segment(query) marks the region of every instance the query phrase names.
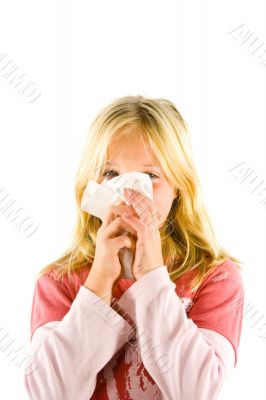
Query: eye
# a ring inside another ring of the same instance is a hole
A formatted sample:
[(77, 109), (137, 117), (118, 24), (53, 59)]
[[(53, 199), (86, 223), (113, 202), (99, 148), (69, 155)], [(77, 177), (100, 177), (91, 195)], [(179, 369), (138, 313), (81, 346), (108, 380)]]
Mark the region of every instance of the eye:
[[(103, 173), (103, 177), (108, 177), (112, 176), (108, 174), (111, 173), (113, 174), (111, 175), (116, 174), (117, 174), (117, 172), (113, 170), (108, 170)], [(147, 172), (143, 172), (149, 174), (152, 179), (157, 178), (158, 178), (158, 176), (152, 173)]]
[(150, 175), (152, 175), (154, 176), (150, 178), (158, 178), (158, 176), (152, 173), (146, 172), (144, 172)]
[(110, 175), (107, 175), (111, 172), (116, 173), (116, 171), (112, 170), (108, 170), (103, 173), (103, 177), (110, 177)]

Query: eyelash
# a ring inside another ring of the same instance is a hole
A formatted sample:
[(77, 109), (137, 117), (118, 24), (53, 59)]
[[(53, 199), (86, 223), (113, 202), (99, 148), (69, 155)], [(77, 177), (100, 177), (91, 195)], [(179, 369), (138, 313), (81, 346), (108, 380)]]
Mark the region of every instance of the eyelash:
[[(108, 175), (106, 174), (110, 172), (118, 173), (116, 171), (112, 170), (108, 170), (104, 172), (103, 175), (104, 177)], [(150, 175), (153, 175), (153, 178), (152, 179), (156, 178), (160, 178), (158, 176), (152, 173), (146, 172), (144, 172)]]

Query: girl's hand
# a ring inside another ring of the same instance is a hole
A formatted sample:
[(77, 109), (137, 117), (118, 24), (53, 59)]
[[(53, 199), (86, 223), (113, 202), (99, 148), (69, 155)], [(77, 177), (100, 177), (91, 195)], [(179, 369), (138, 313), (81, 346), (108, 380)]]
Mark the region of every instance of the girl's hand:
[[(134, 209), (126, 204), (121, 198), (109, 206), (104, 216), (102, 224), (97, 232), (96, 241), (96, 246), (94, 260), (92, 266), (92, 270), (95, 276), (99, 276), (102, 280), (114, 283), (119, 277), (121, 275), (122, 269), (118, 254), (119, 250), (124, 247), (128, 247), (134, 251), (135, 249), (133, 237), (137, 235), (135, 229), (129, 224), (121, 218), (121, 214), (126, 212), (136, 216)], [(130, 238), (126, 235), (122, 234), (124, 229), (128, 230), (131, 234)]]
[(130, 224), (137, 234), (135, 257), (132, 269), (133, 276), (138, 279), (148, 272), (156, 268), (164, 265), (162, 253), (161, 241), (157, 218), (156, 209), (154, 202), (145, 196), (138, 192), (130, 189), (124, 189), (123, 193), (128, 202), (132, 205), (138, 216), (138, 217), (131, 214), (128, 218), (125, 214), (121, 214), (124, 221)]

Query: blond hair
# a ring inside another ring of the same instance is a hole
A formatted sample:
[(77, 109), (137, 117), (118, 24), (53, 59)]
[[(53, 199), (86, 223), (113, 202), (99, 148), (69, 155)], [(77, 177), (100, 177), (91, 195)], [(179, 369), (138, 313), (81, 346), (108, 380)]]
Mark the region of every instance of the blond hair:
[(95, 253), (97, 229), (102, 225), (100, 219), (81, 210), (81, 200), (89, 179), (99, 182), (107, 157), (109, 145), (115, 140), (126, 138), (139, 138), (144, 144), (148, 144), (161, 166), (168, 181), (173, 184), (178, 195), (173, 201), (171, 209), (166, 220), (160, 228), (163, 260), (167, 267), (170, 278), (173, 282), (187, 272), (197, 268), (195, 279), (189, 284), (193, 291), (197, 289), (206, 275), (212, 271), (217, 265), (229, 259), (236, 263), (238, 269), (242, 270), (241, 261), (234, 257), (219, 244), (214, 231), (203, 199), (201, 186), (194, 163), (190, 136), (187, 124), (173, 103), (165, 98), (152, 98), (139, 95), (119, 97), (115, 99), (100, 111), (91, 125), (75, 180), (75, 193), (77, 212), (76, 222), (71, 243), (59, 259), (43, 268), (39, 273), (36, 278), (52, 270), (56, 271), (58, 278), (62, 278), (66, 273), (70, 280), (73, 272), (80, 272), (82, 265), (92, 265)]

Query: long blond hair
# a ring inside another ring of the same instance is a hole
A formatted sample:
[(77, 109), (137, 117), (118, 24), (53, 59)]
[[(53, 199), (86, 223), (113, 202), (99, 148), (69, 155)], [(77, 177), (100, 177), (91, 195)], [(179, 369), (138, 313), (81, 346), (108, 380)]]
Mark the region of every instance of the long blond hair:
[(77, 217), (71, 243), (61, 257), (54, 262), (47, 265), (38, 273), (37, 277), (52, 270), (56, 271), (59, 280), (66, 274), (70, 280), (73, 272), (79, 272), (84, 265), (92, 265), (95, 253), (97, 229), (102, 225), (100, 219), (81, 210), (81, 200), (89, 179), (99, 182), (107, 159), (108, 149), (111, 142), (125, 138), (140, 138), (144, 144), (148, 144), (159, 162), (168, 181), (173, 184), (179, 194), (173, 201), (170, 211), (166, 220), (160, 228), (163, 258), (168, 270), (170, 278), (173, 282), (189, 271), (197, 268), (196, 275), (190, 286), (194, 291), (198, 288), (205, 276), (213, 270), (216, 266), (229, 258), (236, 263), (238, 269), (242, 270), (242, 261), (232, 256), (218, 242), (205, 205), (203, 201), (202, 190), (193, 160), (192, 146), (188, 127), (186, 122), (172, 102), (164, 98), (152, 98), (139, 95), (119, 97), (115, 99), (100, 111), (90, 126), (79, 167), (77, 171), (75, 182), (75, 192)]

